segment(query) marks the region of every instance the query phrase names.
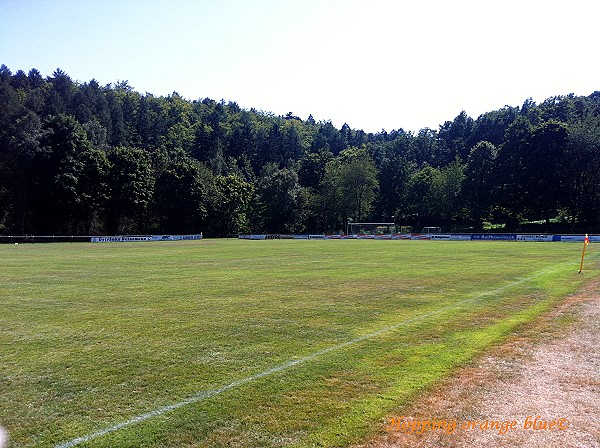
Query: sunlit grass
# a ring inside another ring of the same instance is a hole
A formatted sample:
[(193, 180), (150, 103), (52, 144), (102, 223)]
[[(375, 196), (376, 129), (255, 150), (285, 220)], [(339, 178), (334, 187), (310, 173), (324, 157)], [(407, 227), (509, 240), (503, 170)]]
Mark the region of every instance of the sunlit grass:
[(580, 248), (573, 244), (398, 241), (262, 241), (206, 240), (199, 242), (28, 245), (0, 246), (0, 423), (8, 427), (14, 446), (52, 446), (127, 420), (135, 416), (185, 399), (203, 390), (213, 390), (282, 364), (404, 322), (395, 328), (235, 388), (87, 442), (84, 446), (228, 446), (251, 447), (290, 446), (346, 446), (380, 429), (380, 418), (402, 407), (412, 397), (538, 315), (594, 273), (593, 249), (584, 275), (577, 275)]

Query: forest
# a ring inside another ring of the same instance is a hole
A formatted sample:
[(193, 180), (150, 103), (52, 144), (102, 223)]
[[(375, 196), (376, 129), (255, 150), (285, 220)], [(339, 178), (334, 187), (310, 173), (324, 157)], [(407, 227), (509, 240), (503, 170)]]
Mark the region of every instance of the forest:
[(337, 233), (345, 230), (347, 222), (395, 222), (399, 227), (419, 229), (423, 226), (439, 226), (445, 231), (600, 232), (600, 91), (587, 96), (566, 95), (551, 97), (538, 104), (529, 98), (519, 107), (509, 106), (471, 118), (464, 111), (435, 129), (425, 128), (416, 133), (401, 129), (368, 133), (344, 124), (339, 130), (329, 121), (317, 121), (311, 116), (303, 119), (291, 113), (281, 116), (258, 110), (240, 108), (237, 103), (209, 99), (187, 100), (175, 92), (165, 97), (139, 93), (125, 81), (102, 86), (96, 80), (80, 83), (59, 68), (46, 78), (37, 70), (11, 72), (4, 64), (0, 68), (0, 235), (94, 235), (202, 233), (213, 238), (246, 233)]

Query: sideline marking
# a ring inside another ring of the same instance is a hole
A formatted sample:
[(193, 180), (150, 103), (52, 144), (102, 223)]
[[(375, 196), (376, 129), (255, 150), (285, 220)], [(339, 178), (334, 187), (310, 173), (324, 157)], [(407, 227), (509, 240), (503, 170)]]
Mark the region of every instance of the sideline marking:
[(372, 338), (414, 322), (419, 321), (464, 304), (489, 296), (498, 294), (506, 290), (556, 270), (558, 266), (567, 263), (562, 263), (553, 267), (547, 268), (531, 276), (520, 279), (490, 291), (487, 291), (424, 314), (418, 315), (368, 334), (353, 339), (315, 352), (303, 358), (292, 360), (246, 378), (235, 381), (217, 389), (202, 391), (180, 402), (165, 406), (143, 414), (133, 417), (128, 420), (89, 434), (68, 441), (55, 446), (55, 448), (69, 448), (116, 431), (128, 426), (141, 422), (213, 396), (218, 395), (229, 390), (287, 369), (291, 367), (305, 363), (323, 355)]

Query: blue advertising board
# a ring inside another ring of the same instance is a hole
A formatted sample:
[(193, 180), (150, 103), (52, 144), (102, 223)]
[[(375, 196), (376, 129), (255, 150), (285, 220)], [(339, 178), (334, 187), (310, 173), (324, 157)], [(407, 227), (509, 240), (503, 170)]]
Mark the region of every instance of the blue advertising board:
[(471, 240), (497, 240), (508, 241), (512, 240), (516, 241), (518, 235), (514, 234), (472, 234), (471, 236)]

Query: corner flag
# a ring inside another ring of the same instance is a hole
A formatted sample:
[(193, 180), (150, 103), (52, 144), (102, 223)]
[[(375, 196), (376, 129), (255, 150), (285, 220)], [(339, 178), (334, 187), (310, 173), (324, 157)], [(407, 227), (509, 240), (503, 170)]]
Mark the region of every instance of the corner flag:
[(581, 273), (582, 272), (584, 259), (586, 248), (589, 243), (589, 238), (587, 233), (586, 232), (584, 240), (584, 244), (582, 254), (580, 268), (579, 273)]

